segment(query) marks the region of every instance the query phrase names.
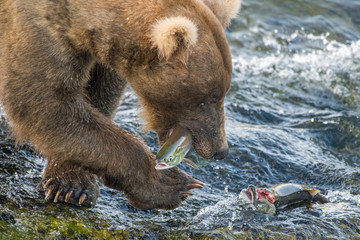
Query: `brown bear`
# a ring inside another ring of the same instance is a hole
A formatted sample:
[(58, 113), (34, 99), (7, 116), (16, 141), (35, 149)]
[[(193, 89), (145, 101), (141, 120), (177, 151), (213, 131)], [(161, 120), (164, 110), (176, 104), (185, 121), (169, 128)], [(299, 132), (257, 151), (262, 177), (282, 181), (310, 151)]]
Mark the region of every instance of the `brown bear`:
[(112, 119), (122, 93), (127, 83), (135, 90), (140, 102), (147, 129), (153, 129), (157, 132), (160, 144), (166, 140), (171, 129), (179, 125), (190, 130), (193, 137), (193, 147), (201, 157), (221, 159), (226, 156), (228, 149), (224, 128), (224, 96), (229, 88), (232, 70), (232, 64), (224, 29), (240, 8), (240, 0), (145, 0), (0, 0), (0, 98), (17, 142), (29, 141), (48, 161), (42, 180), (38, 187), (48, 201), (93, 205), (99, 195), (99, 178), (106, 186), (122, 191), (133, 206), (142, 209), (173, 209), (191, 194), (190, 190), (203, 185), (177, 168), (155, 171), (155, 157), (142, 142), (113, 123)]

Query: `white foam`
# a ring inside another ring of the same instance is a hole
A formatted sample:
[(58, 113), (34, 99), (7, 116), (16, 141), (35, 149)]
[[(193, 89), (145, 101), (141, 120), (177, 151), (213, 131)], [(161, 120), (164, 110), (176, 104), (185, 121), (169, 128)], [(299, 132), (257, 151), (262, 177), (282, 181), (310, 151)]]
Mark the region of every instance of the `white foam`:
[[(277, 39), (271, 34), (263, 33), (263, 44), (266, 46), (270, 45), (279, 51), (275, 53), (272, 51), (267, 54), (257, 55), (252, 52), (240, 51), (237, 52), (238, 56), (234, 56), (233, 62), (234, 66), (234, 70), (240, 73), (233, 81), (241, 81), (250, 76), (258, 75), (263, 76), (269, 76), (273, 81), (277, 81), (283, 83), (292, 80), (312, 83), (316, 82), (321, 84), (339, 98), (351, 97), (353, 103), (359, 106), (360, 102), (360, 64), (360, 40), (352, 42), (348, 44), (340, 43), (333, 40), (328, 40), (329, 33), (317, 36), (313, 34), (306, 34), (300, 31), (295, 31), (287, 40), (289, 46), (285, 46), (275, 41)], [(306, 47), (304, 43), (303, 50), (294, 52), (290, 48), (292, 40), (300, 37), (304, 41), (312, 42), (316, 40), (316, 47)]]

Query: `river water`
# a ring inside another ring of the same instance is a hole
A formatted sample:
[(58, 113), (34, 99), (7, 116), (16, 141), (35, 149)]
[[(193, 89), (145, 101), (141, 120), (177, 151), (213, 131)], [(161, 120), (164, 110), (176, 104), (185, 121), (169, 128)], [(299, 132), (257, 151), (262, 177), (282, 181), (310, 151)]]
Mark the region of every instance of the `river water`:
[[(194, 195), (174, 211), (142, 211), (135, 209), (128, 204), (122, 193), (103, 187), (97, 205), (90, 209), (51, 204), (45, 204), (35, 191), (35, 187), (40, 178), (44, 162), (28, 148), (14, 148), (13, 144), (6, 136), (6, 127), (2, 125), (1, 131), (0, 192), (0, 239), (32, 238), (83, 239), (127, 238), (136, 239), (297, 239), (360, 239), (360, 0), (244, 0), (241, 12), (228, 29), (227, 34), (233, 58), (233, 81), (225, 102), (226, 128), (230, 149), (229, 157), (221, 161), (207, 161), (199, 158), (192, 152), (189, 157), (200, 165), (200, 170), (195, 170), (181, 163), (180, 168), (209, 185), (203, 189), (193, 191)], [(261, 213), (240, 205), (237, 196), (241, 190), (251, 184), (260, 187), (267, 187), (284, 182), (294, 182), (320, 189), (331, 201), (326, 204), (316, 204), (310, 208), (303, 206), (282, 211), (273, 216)], [(143, 139), (154, 153), (158, 150), (154, 132), (142, 132), (136, 97), (130, 88), (125, 94), (115, 119), (117, 124)]]

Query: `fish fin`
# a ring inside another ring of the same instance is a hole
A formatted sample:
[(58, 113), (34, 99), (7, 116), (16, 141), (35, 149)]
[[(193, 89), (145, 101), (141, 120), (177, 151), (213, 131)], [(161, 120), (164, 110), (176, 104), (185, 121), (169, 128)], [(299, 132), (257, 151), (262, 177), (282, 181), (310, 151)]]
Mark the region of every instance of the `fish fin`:
[(188, 164), (190, 166), (195, 169), (200, 170), (198, 166), (192, 161), (189, 159), (185, 158), (183, 159), (184, 163)]
[(320, 190), (312, 188), (313, 189), (308, 190), (308, 191), (313, 198), (316, 194), (320, 193)]

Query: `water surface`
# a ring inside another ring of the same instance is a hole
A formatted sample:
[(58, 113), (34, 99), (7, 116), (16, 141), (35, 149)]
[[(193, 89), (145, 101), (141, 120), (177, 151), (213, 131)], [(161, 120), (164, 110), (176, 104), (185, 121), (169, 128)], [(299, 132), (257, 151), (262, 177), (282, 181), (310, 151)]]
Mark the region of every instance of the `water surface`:
[[(183, 239), (193, 238), (258, 239), (360, 239), (360, 34), (360, 1), (350, 0), (244, 0), (242, 10), (227, 32), (233, 59), (233, 81), (225, 102), (225, 109), (227, 117), (226, 129), (231, 152), (226, 159), (216, 162), (202, 160), (192, 153), (190, 157), (202, 167), (199, 171), (180, 164), (181, 169), (210, 185), (201, 190), (194, 190), (195, 194), (174, 211), (139, 211), (128, 204), (122, 193), (103, 187), (97, 205), (92, 208), (75, 208), (64, 205), (45, 204), (35, 191), (35, 187), (40, 178), (44, 163), (28, 148), (15, 148), (12, 142), (6, 138), (6, 126), (1, 126), (0, 197), (0, 238), (16, 238), (20, 236), (36, 238), (96, 238)], [(284, 182), (294, 182), (320, 189), (332, 202), (327, 204), (315, 204), (313, 208), (301, 207), (282, 211), (273, 217), (239, 205), (236, 198), (240, 190), (251, 184), (261, 187), (267, 187)], [(154, 153), (158, 150), (154, 132), (142, 132), (136, 96), (129, 89), (125, 94), (115, 119), (118, 125), (144, 139)]]

